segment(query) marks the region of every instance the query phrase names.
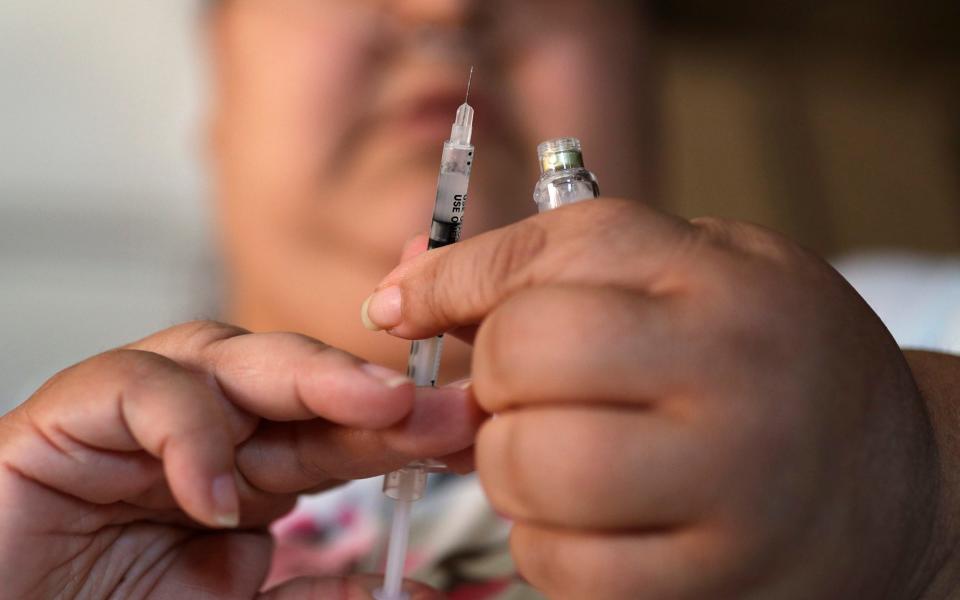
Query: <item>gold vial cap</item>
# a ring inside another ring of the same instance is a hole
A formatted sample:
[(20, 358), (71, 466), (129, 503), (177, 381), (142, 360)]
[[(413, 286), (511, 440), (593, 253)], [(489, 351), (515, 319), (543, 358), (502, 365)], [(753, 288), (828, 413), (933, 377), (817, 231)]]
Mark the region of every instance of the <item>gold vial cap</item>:
[(541, 143), (537, 149), (542, 174), (552, 172), (583, 167), (583, 160), (580, 141), (576, 138), (568, 137), (551, 140)]

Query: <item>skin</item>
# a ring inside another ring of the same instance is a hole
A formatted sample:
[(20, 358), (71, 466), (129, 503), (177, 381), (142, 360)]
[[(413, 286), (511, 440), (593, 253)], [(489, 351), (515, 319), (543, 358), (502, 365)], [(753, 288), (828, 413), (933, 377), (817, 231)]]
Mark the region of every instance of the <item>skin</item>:
[[(637, 3), (612, 1), (601, 11), (585, 0), (546, 3), (454, 0), (231, 0), (214, 9), (207, 22), (215, 90), (211, 123), (211, 154), (227, 282), (227, 317), (247, 330), (209, 322), (181, 325), (60, 372), (0, 424), (0, 580), (11, 597), (181, 597), (201, 590), (213, 598), (257, 598), (269, 564), (268, 524), (291, 508), (297, 495), (390, 470), (414, 458), (436, 456), (469, 470), (475, 441), (479, 476), (495, 508), (516, 520), (511, 549), (521, 574), (552, 598), (947, 598), (957, 578), (953, 555), (957, 518), (957, 358), (901, 352), (871, 310), (827, 264), (772, 233), (739, 223), (679, 220), (648, 207), (650, 182), (643, 172), (644, 70), (623, 56), (644, 56)], [(424, 238), (413, 238), (390, 276), (400, 244), (427, 223), (436, 179), (436, 160), (470, 64), (476, 64), (477, 160), (468, 219), (475, 231), (494, 230), (444, 250), (423, 254)], [(629, 200), (602, 199), (502, 226), (530, 215), (535, 143), (571, 132), (581, 137), (605, 192)], [(364, 361), (401, 369), (410, 339), (447, 330), (470, 342), (445, 354), (448, 379), (472, 372), (474, 386), (422, 390)], [(366, 597), (373, 580), (294, 580), (263, 598)], [(368, 318), (394, 337), (363, 330), (357, 309), (372, 289), (384, 293), (367, 302)], [(498, 418), (482, 423), (476, 404)]]
[[(476, 446), (479, 479), (495, 508), (516, 522), (510, 546), (521, 574), (552, 598), (951, 598), (953, 549), (956, 543), (956, 395), (960, 358), (929, 354), (904, 355), (870, 308), (829, 265), (777, 234), (741, 223), (704, 219), (687, 222), (629, 200), (601, 199), (563, 208), (402, 263), (379, 286), (370, 303), (369, 318), (396, 337), (417, 338), (451, 330), (474, 342), (473, 392), (483, 409), (498, 416), (483, 425)], [(379, 303), (400, 293), (401, 303)]]
[(299, 493), (327, 490), (345, 480), (376, 475), (402, 466), (413, 459), (444, 455), (455, 466), (465, 460), (455, 453), (471, 445), (480, 417), (463, 389), (415, 390), (411, 381), (306, 337), (293, 334), (256, 334), (214, 322), (185, 324), (90, 359), (59, 373), (30, 399), (0, 421), (0, 572), (6, 598), (181, 598), (193, 589), (224, 598), (363, 598), (370, 581), (301, 580), (258, 596), (268, 569), (272, 543), (265, 527), (292, 508)]
[[(477, 111), (474, 139), (478, 158), (470, 185), (466, 235), (511, 223), (535, 212), (530, 193), (538, 176), (535, 148), (542, 140), (575, 133), (582, 137), (591, 163), (602, 169), (604, 188), (616, 194), (645, 189), (643, 123), (643, 71), (636, 62), (609, 59), (624, 53), (643, 58), (644, 41), (637, 33), (641, 17), (634, 2), (614, 2), (598, 14), (589, 2), (574, 0), (553, 3), (555, 11), (543, 11), (545, 3), (504, 0), (276, 0), (233, 0), (225, 3), (207, 20), (217, 86), (212, 128), (212, 163), (218, 187), (218, 208), (227, 273), (227, 320), (256, 331), (297, 330), (375, 362), (399, 369), (405, 368), (408, 344), (370, 333), (357, 324), (357, 307), (395, 263), (402, 243), (428, 226), (435, 195), (441, 141), (448, 137), (455, 110), (463, 100), (470, 65), (476, 67), (470, 101)], [(444, 351), (445, 380), (459, 379), (469, 372), (469, 348), (452, 342)], [(579, 90), (589, 90), (604, 97), (604, 111), (595, 110), (592, 97)], [(564, 81), (565, 93), (558, 93), (556, 81)]]

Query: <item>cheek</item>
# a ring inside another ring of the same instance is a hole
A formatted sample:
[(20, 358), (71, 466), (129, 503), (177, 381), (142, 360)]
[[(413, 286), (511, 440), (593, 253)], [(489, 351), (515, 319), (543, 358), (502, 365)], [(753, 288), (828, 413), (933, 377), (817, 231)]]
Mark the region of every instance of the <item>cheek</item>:
[(298, 187), (324, 165), (330, 163), (338, 146), (362, 113), (365, 86), (368, 79), (371, 29), (368, 19), (356, 11), (325, 4), (326, 11), (309, 10), (305, 7), (271, 7), (263, 3), (237, 3), (221, 24), (220, 57), (221, 112), (225, 122), (221, 132), (228, 157), (234, 159), (238, 171), (246, 172), (274, 191), (293, 185)]

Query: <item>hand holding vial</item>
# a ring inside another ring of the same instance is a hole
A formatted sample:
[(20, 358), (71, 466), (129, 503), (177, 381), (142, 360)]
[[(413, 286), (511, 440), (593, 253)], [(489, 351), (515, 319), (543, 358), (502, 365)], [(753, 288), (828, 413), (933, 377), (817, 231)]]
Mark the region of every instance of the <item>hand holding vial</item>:
[(379, 316), (378, 326), (400, 337), (419, 338), (451, 330), (474, 342), (472, 392), (483, 409), (496, 416), (482, 427), (476, 447), (479, 477), (496, 510), (515, 521), (511, 546), (520, 574), (551, 598), (653, 598), (840, 598), (909, 597), (910, 573), (917, 571), (937, 519), (932, 502), (937, 465), (929, 443), (929, 426), (910, 367), (879, 319), (828, 264), (774, 233), (747, 224), (711, 219), (688, 221), (658, 212), (637, 201), (606, 198), (559, 208), (447, 248), (408, 260), (377, 288), (403, 297), (396, 313)]

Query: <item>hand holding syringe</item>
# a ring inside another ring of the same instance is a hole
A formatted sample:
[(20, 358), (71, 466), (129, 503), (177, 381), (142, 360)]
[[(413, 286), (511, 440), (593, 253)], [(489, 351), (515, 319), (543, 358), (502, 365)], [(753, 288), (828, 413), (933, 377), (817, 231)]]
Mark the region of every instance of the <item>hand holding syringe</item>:
[[(403, 290), (411, 300), (376, 324), (397, 337), (413, 339), (469, 327), (476, 329), (471, 367), (476, 402), (490, 415), (475, 440), (478, 475), (491, 505), (512, 524), (510, 553), (524, 580), (549, 597), (634, 598), (642, 594), (696, 598), (766, 596), (774, 589), (796, 597), (880, 597), (911, 578), (927, 545), (927, 534), (939, 527), (935, 510), (936, 451), (923, 398), (914, 383), (942, 376), (955, 357), (903, 352), (855, 290), (823, 260), (773, 232), (733, 220), (676, 218), (637, 200), (609, 198), (567, 206), (485, 234), (456, 247), (411, 261), (382, 280), (377, 290)], [(572, 140), (542, 145), (543, 176), (536, 195), (542, 211), (596, 191)], [(936, 393), (933, 408), (957, 404), (956, 396)]]

